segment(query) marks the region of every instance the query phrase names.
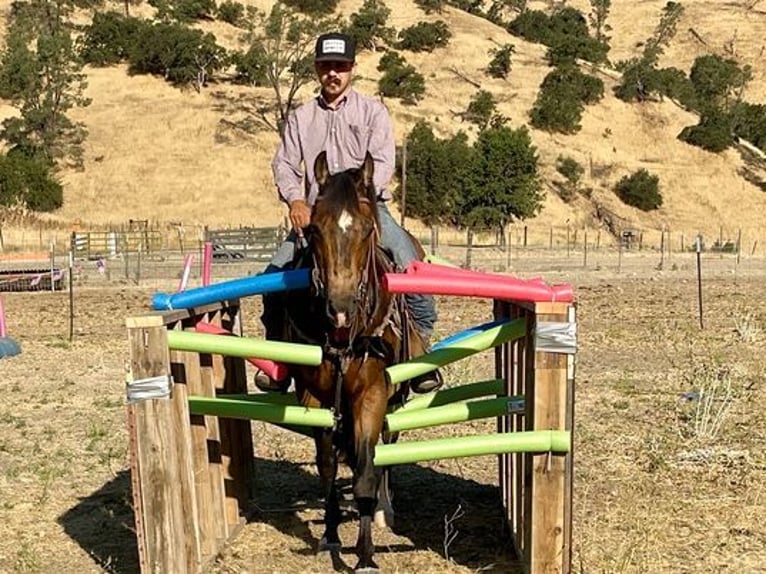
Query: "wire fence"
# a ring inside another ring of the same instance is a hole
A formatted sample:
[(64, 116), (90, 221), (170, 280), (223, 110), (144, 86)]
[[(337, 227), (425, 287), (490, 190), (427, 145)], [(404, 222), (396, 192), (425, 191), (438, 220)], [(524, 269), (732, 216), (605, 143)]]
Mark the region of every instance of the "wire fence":
[[(543, 273), (545, 277), (577, 274), (581, 272), (642, 273), (657, 271), (673, 272), (682, 277), (695, 270), (697, 247), (705, 268), (709, 274), (753, 273), (759, 274), (766, 270), (766, 240), (759, 240), (760, 230), (736, 231), (733, 235), (722, 228), (718, 236), (711, 238), (665, 230), (657, 231), (624, 230), (619, 239), (608, 233), (584, 229), (549, 227), (547, 232), (538, 227), (514, 226), (504, 234), (478, 233), (435, 227), (412, 230), (427, 252), (463, 268), (514, 274)], [(22, 248), (0, 251), (0, 291), (55, 290), (67, 289), (70, 283), (75, 287), (130, 285), (144, 287), (180, 288), (186, 262), (193, 261), (186, 280), (189, 286), (200, 285), (205, 233), (196, 241), (187, 240), (180, 243), (170, 235), (146, 229), (126, 232), (101, 232), (87, 236), (81, 232), (70, 234), (65, 243), (50, 241), (47, 250), (26, 251)], [(238, 258), (213, 256), (212, 279), (218, 281), (256, 274), (264, 269), (269, 259), (255, 249)], [(275, 247), (274, 239), (269, 239), (269, 250)], [(35, 242), (36, 249), (40, 246), (38, 237)]]

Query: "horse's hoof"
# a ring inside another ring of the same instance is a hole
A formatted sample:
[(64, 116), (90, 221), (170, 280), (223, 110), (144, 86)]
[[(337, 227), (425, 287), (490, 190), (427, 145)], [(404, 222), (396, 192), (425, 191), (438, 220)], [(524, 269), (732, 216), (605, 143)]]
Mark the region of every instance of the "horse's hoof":
[(330, 551), (331, 552), (340, 552), (342, 546), (339, 541), (335, 542), (328, 542), (325, 536), (320, 541), (318, 547), (318, 552)]
[(377, 527), (382, 528), (388, 528), (393, 529), (394, 525), (394, 515), (393, 511), (385, 510), (376, 510), (374, 514), (374, 523)]
[(378, 574), (380, 571), (378, 567), (376, 566), (366, 566), (368, 567), (355, 568), (354, 570), (354, 574)]

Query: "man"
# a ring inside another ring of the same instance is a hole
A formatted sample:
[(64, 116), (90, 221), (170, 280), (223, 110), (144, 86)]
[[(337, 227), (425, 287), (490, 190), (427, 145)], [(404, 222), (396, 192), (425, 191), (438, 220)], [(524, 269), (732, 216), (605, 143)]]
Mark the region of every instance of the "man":
[[(393, 197), (387, 187), (395, 168), (395, 146), (392, 122), (386, 107), (379, 101), (359, 94), (350, 87), (355, 60), (355, 42), (350, 36), (338, 32), (319, 36), (315, 48), (315, 68), (321, 89), (319, 95), (298, 108), (288, 116), (280, 146), (271, 165), (280, 197), (289, 207), (289, 218), (293, 228), (284, 243), (277, 249), (265, 273), (281, 270), (293, 260), (297, 242), (303, 240), (303, 229), (310, 224), (311, 210), (319, 191), (313, 171), (314, 160), (324, 150), (332, 174), (361, 166), (368, 151), (374, 160), (374, 184), (377, 191), (382, 244), (392, 252), (396, 265), (402, 269), (419, 257), (409, 235), (396, 223), (385, 203)], [(434, 297), (425, 295), (407, 295), (406, 300), (416, 326), (427, 344), (436, 319)], [(283, 318), (273, 296), (264, 296), (264, 312), (262, 317), (267, 339), (275, 339)], [(422, 393), (441, 385), (440, 379), (436, 373), (413, 382), (413, 387)], [(282, 387), (266, 377), (257, 377), (256, 384), (263, 390)]]

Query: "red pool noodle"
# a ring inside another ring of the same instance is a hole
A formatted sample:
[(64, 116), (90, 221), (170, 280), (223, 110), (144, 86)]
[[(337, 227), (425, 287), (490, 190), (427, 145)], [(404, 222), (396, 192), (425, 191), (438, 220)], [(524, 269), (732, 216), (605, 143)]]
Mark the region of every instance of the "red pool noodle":
[[(254, 358), (247, 358), (246, 360), (261, 370), (274, 380), (280, 381), (286, 378), (288, 374), (286, 365), (266, 359)], [(195, 331), (203, 333), (226, 335), (234, 336), (231, 332), (216, 325), (205, 322), (198, 322), (195, 326)]]
[[(540, 278), (525, 280), (513, 277), (479, 272), (440, 265), (430, 264), (423, 262), (412, 262), (407, 268), (405, 275), (422, 279), (433, 278), (445, 283), (438, 292), (429, 290), (429, 294), (452, 294), (456, 295), (465, 294), (469, 296), (493, 296), (488, 295), (470, 294), (476, 291), (476, 285), (500, 285), (501, 293), (516, 292), (524, 293), (527, 288), (530, 294), (510, 298), (519, 301), (555, 301), (570, 302), (574, 300), (572, 285), (564, 284), (549, 286)], [(470, 293), (459, 293), (451, 291), (449, 283), (455, 281), (461, 281), (461, 289)], [(419, 292), (409, 280), (404, 280), (413, 289), (406, 292)], [(400, 283), (400, 279), (394, 279), (394, 284)], [(496, 298), (507, 299), (510, 297), (503, 296)]]

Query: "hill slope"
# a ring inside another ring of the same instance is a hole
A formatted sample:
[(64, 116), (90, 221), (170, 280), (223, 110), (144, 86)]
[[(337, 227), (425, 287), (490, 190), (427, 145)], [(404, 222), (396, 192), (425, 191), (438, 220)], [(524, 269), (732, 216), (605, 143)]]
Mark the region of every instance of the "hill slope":
[[(251, 135), (232, 129), (226, 121), (243, 117), (241, 106), (256, 97), (270, 97), (269, 92), (215, 83), (201, 93), (174, 89), (159, 79), (145, 76), (128, 77), (124, 67), (88, 70), (91, 105), (71, 114), (88, 126), (84, 172), (64, 171), (65, 206), (51, 217), (65, 223), (78, 220), (85, 224), (121, 223), (133, 219), (213, 225), (234, 224), (272, 225), (282, 220), (285, 210), (277, 200), (268, 165), (278, 142), (275, 134), (265, 131)], [(759, 234), (766, 205), (766, 193), (739, 175), (745, 164), (735, 149), (715, 156), (675, 139), (683, 127), (696, 123), (696, 118), (667, 101), (628, 105), (611, 96), (613, 81), (604, 75), (608, 95), (598, 105), (586, 108), (580, 133), (569, 137), (531, 130), (548, 182), (558, 178), (553, 167), (558, 155), (570, 155), (586, 166), (585, 185), (593, 188), (593, 200), (564, 204), (549, 187), (543, 211), (530, 226), (595, 225), (594, 206), (598, 203), (638, 227), (717, 232), (722, 224), (730, 237), (739, 226)], [(464, 110), (477, 88), (455, 76), (455, 68), (494, 94), (501, 112), (510, 117), (514, 126), (525, 124), (542, 78), (548, 73), (544, 47), (519, 40), (490, 22), (450, 8), (438, 16), (427, 16), (409, 0), (387, 0), (393, 12), (388, 24), (400, 29), (418, 20), (445, 19), (454, 35), (449, 46), (429, 54), (406, 54), (426, 78), (427, 96), (417, 107), (407, 107), (394, 100), (386, 101), (393, 115), (398, 143), (418, 119), (428, 119), (442, 136), (461, 130), (476, 133), (454, 114)], [(745, 97), (752, 102), (766, 102), (766, 71), (762, 63), (766, 18), (756, 7), (747, 11), (745, 2), (725, 4), (705, 0), (688, 5), (676, 38), (661, 63), (688, 69), (695, 56), (709, 50), (726, 55), (724, 45), (735, 37), (732, 50), (741, 61), (753, 65), (754, 78)], [(613, 0), (611, 13), (612, 61), (626, 58), (641, 49), (635, 45), (652, 34), (664, 2)], [(662, 209), (647, 215), (622, 205), (610, 189), (619, 178), (642, 167), (660, 176), (664, 202)], [(483, 73), (491, 47), (510, 42), (517, 47), (508, 81), (487, 78)], [(364, 53), (359, 56), (356, 86), (364, 93), (376, 92), (378, 54)], [(236, 46), (238, 32), (226, 24), (215, 22), (202, 25), (228, 47)], [(361, 0), (342, 0), (338, 11), (347, 16), (361, 7)], [(708, 43), (706, 48), (687, 30), (691, 28)], [(314, 94), (312, 85), (299, 94), (302, 100)], [(570, 3), (587, 12), (588, 1)], [(530, 2), (531, 8), (543, 8), (546, 2)], [(3, 105), (0, 116), (14, 111)], [(260, 8), (267, 8), (272, 2), (258, 1)]]

